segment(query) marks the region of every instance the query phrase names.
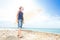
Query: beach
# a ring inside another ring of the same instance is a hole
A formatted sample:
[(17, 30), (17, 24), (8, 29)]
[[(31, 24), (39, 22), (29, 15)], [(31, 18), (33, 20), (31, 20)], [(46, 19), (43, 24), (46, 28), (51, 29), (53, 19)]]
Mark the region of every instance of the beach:
[(17, 30), (0, 30), (0, 40), (60, 40), (60, 34), (56, 34), (43, 32), (40, 32), (28, 30), (22, 30), (22, 34), (20, 35), (24, 36), (22, 38), (18, 38), (17, 35), (18, 34)]

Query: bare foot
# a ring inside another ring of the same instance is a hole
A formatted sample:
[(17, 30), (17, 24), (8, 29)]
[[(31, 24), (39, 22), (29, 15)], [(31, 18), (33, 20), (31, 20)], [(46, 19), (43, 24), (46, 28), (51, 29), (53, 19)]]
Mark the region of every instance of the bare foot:
[(23, 36), (17, 35), (19, 38), (23, 38)]

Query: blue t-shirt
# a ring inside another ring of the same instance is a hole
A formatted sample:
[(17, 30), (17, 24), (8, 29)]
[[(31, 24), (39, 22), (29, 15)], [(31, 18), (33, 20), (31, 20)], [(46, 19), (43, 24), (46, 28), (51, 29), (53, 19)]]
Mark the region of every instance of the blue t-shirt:
[(21, 19), (23, 20), (23, 12), (19, 12), (18, 15), (18, 20)]

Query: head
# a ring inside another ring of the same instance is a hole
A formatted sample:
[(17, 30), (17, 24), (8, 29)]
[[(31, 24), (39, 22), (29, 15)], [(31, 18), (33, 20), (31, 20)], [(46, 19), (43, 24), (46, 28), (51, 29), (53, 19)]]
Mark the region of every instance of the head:
[(21, 6), (20, 5), (19, 11), (23, 11), (25, 9)]

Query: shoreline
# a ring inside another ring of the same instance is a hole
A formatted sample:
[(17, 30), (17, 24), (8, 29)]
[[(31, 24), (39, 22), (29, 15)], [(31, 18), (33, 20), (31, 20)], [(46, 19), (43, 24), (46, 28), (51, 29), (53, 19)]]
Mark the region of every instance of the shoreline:
[[(60, 40), (60, 34), (55, 34), (43, 32), (40, 32), (28, 30), (22, 30), (22, 32), (23, 38), (19, 39), (20, 40)], [(17, 30), (0, 30), (0, 40), (12, 40), (10, 39), (14, 40), (18, 40), (17, 34)]]
[[(21, 29), (21, 30), (25, 30), (37, 32), (41, 32), (45, 33), (56, 34), (60, 35), (60, 33), (56, 33), (55, 31), (55, 33), (51, 32), (47, 32), (41, 31), (37, 31), (25, 29)], [(0, 29), (1, 30), (19, 30), (17, 28), (15, 29), (2, 29), (4, 28)]]

